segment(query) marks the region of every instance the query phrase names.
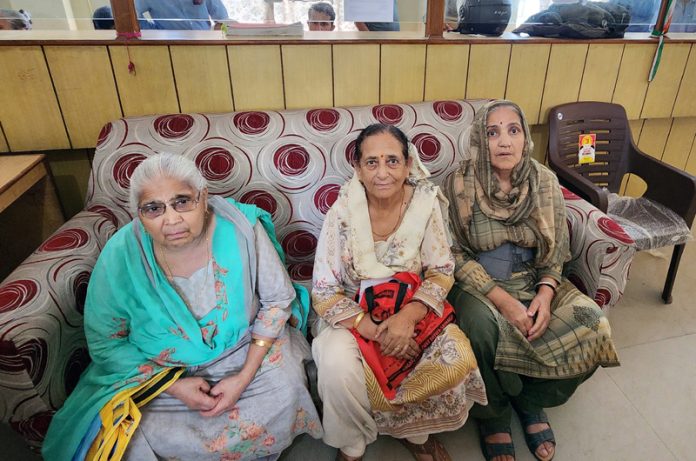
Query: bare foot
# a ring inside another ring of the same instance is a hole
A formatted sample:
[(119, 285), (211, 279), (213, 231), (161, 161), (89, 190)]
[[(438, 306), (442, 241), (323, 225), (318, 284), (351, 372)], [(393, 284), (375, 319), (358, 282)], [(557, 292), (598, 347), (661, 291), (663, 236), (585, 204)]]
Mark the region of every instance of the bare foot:
[[(547, 441), (540, 445), (537, 449), (535, 453), (537, 458), (543, 460), (549, 460), (554, 456), (555, 452), (555, 445), (549, 441)], [(529, 434), (533, 434), (550, 428), (550, 425), (547, 423), (537, 423), (529, 425), (524, 430)]]
[[(500, 443), (510, 443), (513, 441), (509, 433), (503, 432), (492, 434), (484, 438), (485, 442), (493, 444)], [(514, 457), (510, 455), (503, 455), (492, 458), (491, 461), (515, 461)]]

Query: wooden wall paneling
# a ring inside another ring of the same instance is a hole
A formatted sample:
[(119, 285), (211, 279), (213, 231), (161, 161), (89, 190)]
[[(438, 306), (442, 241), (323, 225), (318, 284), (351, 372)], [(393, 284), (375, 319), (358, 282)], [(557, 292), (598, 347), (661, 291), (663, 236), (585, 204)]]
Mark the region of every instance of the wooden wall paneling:
[(469, 45), (428, 45), (427, 49), (425, 83), (425, 94), (424, 99), (427, 101), (449, 99), (464, 99), (466, 95), (466, 88), (469, 54)]
[[(645, 120), (638, 142), (638, 146), (643, 152), (656, 158), (661, 159), (663, 155), (671, 127), (672, 120), (667, 118), (661, 119), (653, 119)], [(625, 194), (634, 197), (642, 196), (646, 189), (645, 183), (642, 179), (632, 175), (627, 185)]]
[(694, 139), (691, 146), (690, 151), (685, 167), (685, 171), (691, 174), (696, 176), (696, 139)]
[(425, 74), (426, 44), (402, 44), (398, 45), (384, 44), (381, 47), (380, 103), (403, 103), (424, 101)]
[(0, 118), (8, 146), (14, 152), (34, 150), (45, 150), (55, 148), (69, 148), (70, 144), (42, 49), (38, 46), (2, 46), (0, 50)]
[(656, 45), (634, 44), (626, 44), (624, 50), (612, 102), (622, 105), (626, 111), (629, 119), (639, 119), (648, 85), (647, 79), (656, 47)]
[[(118, 46), (114, 45), (108, 47), (112, 60), (113, 69), (117, 84), (123, 112), (125, 116), (176, 113), (180, 111), (176, 91), (169, 50), (167, 46)], [(129, 73), (129, 53), (131, 62), (135, 65), (135, 73)]]
[(687, 43), (667, 43), (664, 47), (661, 62), (656, 75), (652, 82), (649, 83), (641, 116), (641, 118), (648, 119), (655, 118), (670, 117), (674, 106), (680, 83), (682, 79), (691, 45)]
[(684, 170), (687, 162), (692, 145), (696, 136), (696, 117), (672, 118), (672, 124), (662, 158), (663, 161), (677, 168)]
[(531, 45), (512, 45), (505, 98), (518, 104), (524, 112), (530, 126), (538, 123), (545, 124), (546, 120), (539, 120), (540, 108), (551, 47), (551, 44), (535, 44)]
[(380, 64), (380, 44), (361, 44), (359, 45), (333, 45), (333, 72), (334, 106), (350, 106), (379, 104)]
[(107, 122), (120, 118), (122, 114), (111, 65), (107, 48), (103, 46), (45, 46), (44, 50), (67, 129), (74, 149), (94, 147), (101, 129)]
[(170, 51), (181, 112), (228, 112), (234, 110), (226, 49), (225, 45), (197, 46), (176, 45), (170, 47)]
[(615, 87), (624, 48), (624, 44), (590, 44), (588, 50), (579, 96), (579, 101), (592, 101), (611, 102)]
[(469, 70), (466, 89), (466, 97), (470, 99), (483, 98), (501, 98), (505, 97), (505, 91), (508, 78), (508, 69), (510, 61), (511, 44), (475, 44), (471, 46), (469, 54)]
[(3, 131), (2, 132), (2, 127), (0, 123), (0, 153), (5, 153), (9, 152), (9, 148)]
[(534, 143), (534, 150), (532, 154), (532, 157), (541, 163), (546, 164), (549, 134), (549, 127), (547, 123), (542, 125), (536, 125), (530, 126), (531, 136)]
[(66, 219), (72, 217), (84, 208), (88, 184), (91, 168), (87, 150), (81, 148), (80, 150), (51, 152), (47, 157), (53, 177), (57, 194), (64, 210)]
[(235, 109), (239, 111), (252, 110), (276, 110), (285, 108), (285, 104), (283, 84), (283, 72), (280, 45), (231, 45), (227, 47)]
[(696, 45), (692, 44), (689, 56), (681, 82), (672, 114), (673, 117), (696, 116)]
[(547, 120), (549, 109), (559, 104), (577, 101), (588, 48), (588, 44), (552, 44), (551, 49), (540, 113), (540, 120)]
[(286, 108), (291, 109), (321, 107), (333, 107), (332, 52), (331, 45), (281, 45)]
[[(637, 145), (640, 138), (641, 131), (645, 120), (639, 119), (629, 120), (629, 124), (633, 141)], [(622, 182), (619, 191), (619, 195), (625, 195), (626, 188), (631, 176), (629, 173), (622, 178)]]

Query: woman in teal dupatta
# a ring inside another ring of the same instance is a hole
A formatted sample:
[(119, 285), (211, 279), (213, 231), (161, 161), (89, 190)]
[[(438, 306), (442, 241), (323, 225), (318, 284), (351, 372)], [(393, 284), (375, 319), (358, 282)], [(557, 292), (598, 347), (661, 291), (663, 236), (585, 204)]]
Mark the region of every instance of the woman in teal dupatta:
[(302, 361), (312, 357), (303, 332), (308, 311), (308, 292), (291, 282), (283, 265), (283, 253), (276, 239), (270, 215), (257, 207), (208, 195), (206, 182), (191, 160), (178, 155), (160, 154), (143, 161), (131, 178), (131, 207), (139, 216), (115, 234), (105, 246), (91, 276), (85, 308), (85, 331), (92, 361), (72, 394), (54, 417), (43, 447), (44, 458), (53, 460), (90, 459), (195, 459), (274, 459), (302, 432), (321, 438), (322, 428), (308, 392)]

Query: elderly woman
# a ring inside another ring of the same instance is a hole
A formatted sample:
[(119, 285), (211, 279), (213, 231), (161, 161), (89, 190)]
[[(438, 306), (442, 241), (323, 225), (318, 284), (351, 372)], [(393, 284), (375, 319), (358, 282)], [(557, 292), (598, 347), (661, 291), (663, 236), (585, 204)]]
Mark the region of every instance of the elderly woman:
[[(318, 369), (318, 390), (323, 402), (324, 442), (339, 449), (336, 460), (361, 459), (366, 447), (380, 433), (397, 437), (419, 461), (442, 461), (451, 459), (444, 448), (431, 434), (459, 428), (464, 424), (473, 401), (485, 404), (485, 391), (467, 338), (452, 321), (454, 310), (444, 301), (453, 281), (453, 264), (443, 212), (446, 202), (439, 189), (426, 179), (429, 175), (403, 133), (395, 127), (376, 124), (363, 129), (356, 141), (355, 174), (342, 188), (338, 199), (327, 213), (318, 244), (314, 268), (312, 296), (315, 310), (321, 317), (319, 333), (311, 346)], [(366, 312), (363, 303), (369, 292), (406, 273), (413, 275), (420, 284), (410, 298), (405, 297), (401, 309), (385, 319)], [(431, 325), (439, 325), (430, 343), (418, 343), (416, 334)], [(383, 371), (373, 367), (375, 355), (381, 355), (383, 361), (397, 370), (385, 379)]]
[(89, 459), (111, 452), (129, 459), (231, 460), (274, 459), (302, 432), (319, 438), (323, 432), (306, 386), (302, 361), (310, 357), (309, 347), (302, 333), (288, 324), (303, 328), (308, 308), (308, 293), (296, 290), (287, 274), (269, 215), (255, 207), (209, 195), (205, 180), (192, 161), (180, 155), (159, 154), (142, 161), (131, 178), (131, 207), (137, 217), (108, 240), (91, 275), (85, 307), (85, 332), (92, 362), (61, 410), (54, 417), (44, 445), (44, 458), (54, 460)]
[(515, 459), (510, 431), (511, 412), (515, 408), (523, 426), (528, 447), (538, 460), (550, 460), (555, 454), (555, 440), (543, 408), (560, 405), (567, 401), (579, 384), (589, 377), (598, 366), (618, 366), (618, 360), (607, 319), (592, 300), (578, 291), (561, 273), (563, 264), (569, 257), (569, 238), (562, 192), (553, 173), (530, 157), (533, 148), (529, 128), (520, 108), (509, 101), (493, 101), (477, 111), (470, 133), (470, 157), (448, 178), (445, 188), (451, 203), (450, 220), (453, 232), (456, 282), (449, 298), (455, 308), (460, 326), (470, 339), (486, 385), (489, 406), (475, 406), (471, 413), (479, 422), (482, 450), (485, 458), (500, 461)]

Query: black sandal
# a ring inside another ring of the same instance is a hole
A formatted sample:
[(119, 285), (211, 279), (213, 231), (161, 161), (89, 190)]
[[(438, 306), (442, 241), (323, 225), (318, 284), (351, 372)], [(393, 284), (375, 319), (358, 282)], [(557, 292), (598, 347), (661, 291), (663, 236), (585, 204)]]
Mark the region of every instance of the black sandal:
[[(540, 461), (551, 461), (555, 455), (555, 449), (556, 443), (553, 431), (551, 428), (548, 417), (543, 410), (537, 413), (528, 413), (515, 406), (516, 411), (523, 427), (523, 432), (527, 446), (536, 459)], [(537, 449), (547, 441), (553, 444), (554, 448), (550, 457), (546, 458), (540, 457), (537, 453)], [(528, 433), (527, 429), (531, 424), (545, 423), (549, 425), (549, 428), (533, 433)]]
[[(515, 459), (515, 452), (514, 445), (512, 441), (512, 436), (511, 429), (509, 426), (502, 428), (488, 428), (479, 420), (478, 425), (480, 437), (480, 445), (482, 453), (486, 461), (489, 461), (498, 456), (511, 456)], [(486, 442), (485, 437), (498, 433), (506, 433), (510, 435), (511, 441), (509, 442), (498, 443)]]

